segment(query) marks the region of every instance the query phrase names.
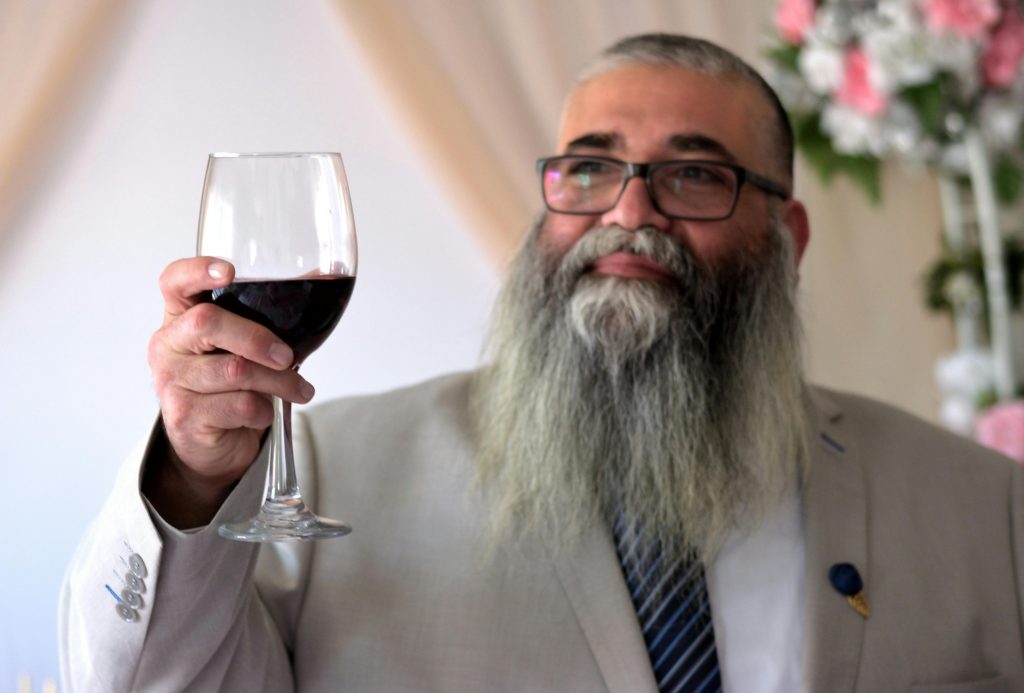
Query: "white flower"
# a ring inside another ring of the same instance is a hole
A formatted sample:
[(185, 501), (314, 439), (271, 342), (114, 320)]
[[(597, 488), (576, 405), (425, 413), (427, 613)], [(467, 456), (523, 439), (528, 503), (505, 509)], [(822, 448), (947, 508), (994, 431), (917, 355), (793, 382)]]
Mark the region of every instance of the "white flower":
[(812, 32), (800, 53), (798, 63), (800, 70), (811, 90), (819, 94), (832, 94), (838, 89), (842, 82), (844, 73), (843, 52), (838, 45), (827, 42), (821, 40)]
[(796, 74), (787, 69), (775, 65), (769, 66), (767, 76), (783, 104), (785, 104), (788, 110), (798, 113), (812, 113), (818, 110), (820, 106), (820, 98), (809, 87), (806, 81)]
[(1017, 146), (1022, 120), (1024, 116), (1021, 100), (1011, 94), (1000, 94), (996, 93), (984, 96), (981, 101), (978, 113), (981, 130), (987, 142), (995, 149), (1011, 148)]
[(878, 15), (872, 15), (865, 27), (861, 44), (871, 60), (872, 68), (871, 77), (873, 85), (883, 92), (892, 93), (904, 86), (920, 84), (930, 81), (935, 75), (937, 66), (932, 55), (932, 42), (928, 33), (920, 23), (914, 21), (904, 3), (880, 3)]
[(883, 156), (885, 149), (883, 134), (883, 122), (879, 119), (868, 116), (861, 112), (837, 103), (829, 103), (823, 110), (821, 123), (823, 130), (831, 136), (833, 148), (839, 153), (856, 155), (866, 153), (876, 157)]
[(943, 398), (940, 409), (940, 418), (943, 424), (951, 430), (962, 435), (969, 435), (972, 431), (976, 410), (976, 406), (972, 398), (953, 395)]
[(889, 104), (882, 127), (882, 135), (884, 142), (884, 149), (895, 153), (902, 157), (918, 160), (933, 152), (926, 151), (923, 146), (924, 136), (923, 129), (915, 111), (903, 101), (898, 99), (893, 99)]
[(978, 43), (960, 35), (945, 32), (930, 35), (930, 54), (937, 70), (952, 73), (956, 78), (956, 84), (961, 98), (968, 100), (981, 89), (980, 71), (978, 67), (980, 48)]
[(921, 16), (918, 7), (918, 3), (913, 0), (877, 0), (875, 11), (878, 17), (882, 18), (887, 24), (905, 31), (917, 30), (922, 27)]
[(965, 175), (968, 173), (968, 160), (966, 148), (962, 142), (953, 142), (942, 148), (939, 157), (939, 164), (940, 168), (952, 174)]
[(966, 309), (975, 310), (980, 308), (982, 299), (981, 292), (974, 278), (964, 271), (957, 271), (947, 282), (945, 292), (950, 301), (960, 310)]
[[(772, 79), (789, 111), (802, 115), (819, 113), (823, 132), (830, 138), (833, 149), (839, 153), (883, 158), (891, 156), (913, 166), (931, 165), (956, 174), (967, 173), (966, 158), (961, 142), (968, 123), (976, 123), (994, 152), (1019, 151), (1024, 123), (1024, 69), (1009, 89), (991, 90), (985, 85), (981, 61), (992, 36), (969, 36), (960, 31), (935, 31), (928, 25), (926, 0), (817, 0), (814, 21), (799, 48), (796, 73), (781, 71)], [(928, 134), (906, 90), (924, 85), (942, 95), (941, 130)], [(881, 108), (852, 108), (854, 87), (873, 92)], [(1000, 4), (1003, 12), (1010, 11), (1009, 0)], [(967, 5), (978, 0), (957, 0)], [(838, 103), (840, 97), (851, 106)]]
[(994, 372), (992, 355), (990, 351), (982, 349), (964, 349), (940, 359), (936, 365), (935, 373), (941, 391), (945, 394), (958, 394), (972, 399), (994, 386)]
[(845, 0), (842, 2), (828, 3), (818, 9), (814, 22), (811, 35), (823, 42), (843, 46), (854, 38), (853, 21), (861, 9), (856, 7), (854, 2)]

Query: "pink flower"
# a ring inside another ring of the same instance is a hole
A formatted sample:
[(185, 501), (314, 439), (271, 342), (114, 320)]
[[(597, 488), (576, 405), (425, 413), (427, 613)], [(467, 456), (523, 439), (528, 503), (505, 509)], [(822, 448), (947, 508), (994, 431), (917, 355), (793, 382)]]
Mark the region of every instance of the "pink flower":
[(975, 437), (982, 444), (998, 451), (1024, 464), (1024, 401), (1018, 400), (995, 405), (978, 416), (975, 422)]
[(874, 117), (884, 112), (887, 106), (887, 96), (872, 86), (870, 78), (870, 62), (866, 54), (860, 48), (852, 48), (844, 54), (844, 73), (842, 82), (836, 94), (836, 101), (868, 116)]
[(1000, 12), (997, 0), (923, 0), (922, 7), (929, 28), (936, 31), (950, 31), (969, 38), (981, 38), (987, 29), (998, 21)]
[(779, 0), (774, 16), (774, 22), (777, 30), (782, 37), (791, 44), (801, 44), (807, 32), (813, 24), (815, 12), (815, 5), (814, 0)]
[(997, 27), (982, 59), (983, 73), (987, 84), (999, 88), (1009, 87), (1015, 80), (1019, 73), (1021, 62), (1024, 57), (1024, 21), (1018, 11), (1014, 10), (1006, 13), (1002, 21)]

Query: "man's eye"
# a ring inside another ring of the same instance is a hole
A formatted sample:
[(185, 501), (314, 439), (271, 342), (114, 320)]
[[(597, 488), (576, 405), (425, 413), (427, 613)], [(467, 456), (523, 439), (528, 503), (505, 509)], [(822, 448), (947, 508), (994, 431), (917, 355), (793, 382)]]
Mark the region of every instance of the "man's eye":
[(679, 168), (679, 176), (688, 180), (698, 182), (702, 181), (711, 182), (722, 181), (722, 176), (716, 170), (709, 167), (697, 165), (690, 165)]
[(593, 160), (581, 160), (573, 163), (569, 168), (569, 173), (573, 175), (580, 175), (601, 176), (610, 174), (613, 170), (613, 167), (604, 162)]
[(673, 188), (678, 189), (682, 187), (703, 186), (731, 186), (729, 170), (718, 167), (701, 164), (680, 164), (663, 171), (664, 178)]

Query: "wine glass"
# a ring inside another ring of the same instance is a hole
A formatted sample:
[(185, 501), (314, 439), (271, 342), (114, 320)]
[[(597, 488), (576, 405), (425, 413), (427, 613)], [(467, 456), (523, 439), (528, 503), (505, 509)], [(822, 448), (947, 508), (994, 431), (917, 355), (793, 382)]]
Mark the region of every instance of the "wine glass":
[[(220, 307), (267, 327), (294, 350), (294, 369), (327, 338), (343, 314), (354, 287), (357, 261), (356, 235), (347, 182), (341, 157), (336, 153), (216, 153), (209, 156), (204, 183), (198, 231), (197, 255), (224, 258), (235, 266), (234, 282), (211, 292), (211, 300)], [(290, 404), (274, 395), (268, 468), (262, 505), (253, 519), (218, 526), (219, 535), (230, 539), (255, 542), (317, 539), (341, 536), (352, 531), (345, 523), (316, 516), (305, 504), (300, 493), (293, 463)]]

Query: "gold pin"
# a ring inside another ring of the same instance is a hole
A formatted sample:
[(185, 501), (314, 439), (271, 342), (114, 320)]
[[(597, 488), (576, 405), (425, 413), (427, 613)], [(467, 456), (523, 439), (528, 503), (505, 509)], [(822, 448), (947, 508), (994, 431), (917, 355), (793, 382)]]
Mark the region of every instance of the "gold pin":
[(869, 618), (870, 610), (866, 597), (863, 592), (858, 592), (856, 595), (848, 596), (846, 598), (851, 607), (865, 619)]
[(864, 589), (863, 581), (856, 567), (849, 563), (841, 563), (831, 566), (829, 573), (829, 579), (832, 585), (838, 592), (846, 597), (847, 601), (854, 610), (866, 620), (870, 615), (870, 609)]

